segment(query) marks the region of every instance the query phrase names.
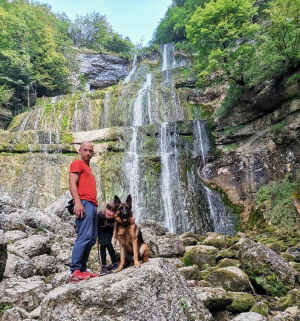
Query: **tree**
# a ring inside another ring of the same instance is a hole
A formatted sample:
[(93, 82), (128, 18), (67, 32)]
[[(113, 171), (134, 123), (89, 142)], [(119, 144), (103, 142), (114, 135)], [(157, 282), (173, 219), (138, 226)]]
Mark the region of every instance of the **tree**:
[(215, 0), (208, 3), (203, 7), (198, 7), (188, 23), (186, 27), (187, 33), (187, 37), (192, 43), (197, 52), (195, 59), (195, 69), (197, 73), (198, 81), (198, 85), (208, 85), (214, 82), (222, 82), (231, 79), (235, 82), (241, 85), (245, 85), (246, 78), (245, 72), (250, 66), (255, 50), (253, 38), (260, 28), (259, 25), (253, 22), (253, 18), (257, 15), (258, 8), (254, 6), (254, 0)]

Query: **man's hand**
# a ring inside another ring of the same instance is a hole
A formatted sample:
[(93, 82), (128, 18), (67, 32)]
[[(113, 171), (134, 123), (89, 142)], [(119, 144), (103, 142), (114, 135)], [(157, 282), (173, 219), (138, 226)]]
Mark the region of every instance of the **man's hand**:
[(73, 213), (74, 211), (75, 216), (79, 219), (83, 218), (83, 216), (85, 212), (83, 205), (82, 206), (81, 202), (77, 202), (79, 203), (75, 203), (74, 209)]

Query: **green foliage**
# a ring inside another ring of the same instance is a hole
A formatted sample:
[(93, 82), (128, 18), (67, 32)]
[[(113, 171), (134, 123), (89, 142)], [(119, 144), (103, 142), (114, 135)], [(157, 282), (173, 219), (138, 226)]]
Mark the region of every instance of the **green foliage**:
[(292, 198), (293, 193), (299, 188), (299, 183), (295, 181), (290, 181), (287, 177), (284, 180), (273, 182), (270, 184), (262, 187), (258, 190), (256, 203), (258, 208), (263, 206), (263, 214), (264, 218), (269, 225), (275, 225), (278, 231), (285, 232), (292, 232), (299, 227), (300, 221), (299, 216), (293, 203)]
[(13, 307), (8, 305), (4, 306), (1, 305), (0, 308), (0, 317), (2, 317), (5, 312), (6, 311), (12, 308)]
[(195, 320), (191, 315), (190, 309), (187, 301), (185, 297), (183, 297), (180, 301), (181, 305), (185, 315), (186, 315), (188, 321), (193, 321)]
[(216, 111), (215, 116), (221, 118), (229, 115), (234, 106), (238, 100), (243, 90), (243, 87), (235, 84), (232, 84), (229, 88), (223, 101), (222, 102), (221, 106), (217, 112)]
[(43, 231), (43, 228), (38, 226), (35, 228), (35, 233), (38, 233)]
[(77, 16), (74, 22), (70, 22), (69, 32), (69, 36), (78, 47), (83, 47), (94, 50), (102, 53), (104, 49), (110, 52), (119, 53), (124, 52), (128, 52), (132, 51), (133, 47), (132, 43), (128, 37), (124, 39), (121, 35), (113, 31), (112, 27), (107, 20), (106, 16), (94, 11), (93, 13), (88, 13), (84, 16)]
[(286, 121), (282, 121), (282, 122), (275, 125), (271, 127), (271, 132), (275, 135), (277, 135), (280, 131), (286, 124)]

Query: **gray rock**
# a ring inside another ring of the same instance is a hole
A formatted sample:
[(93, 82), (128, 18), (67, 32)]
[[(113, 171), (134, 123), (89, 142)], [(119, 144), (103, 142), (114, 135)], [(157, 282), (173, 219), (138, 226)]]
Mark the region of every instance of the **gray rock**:
[(0, 301), (0, 306), (6, 306), (19, 307), (25, 309), (28, 313), (38, 307), (46, 295), (52, 287), (49, 288), (39, 277), (31, 277), (33, 278), (24, 279), (20, 278), (4, 279), (0, 284), (0, 294), (1, 292)]
[(179, 236), (179, 240), (180, 238), (183, 242), (184, 246), (187, 246), (196, 245), (198, 241), (199, 242), (200, 239), (199, 236), (191, 232), (187, 232)]
[(35, 269), (35, 273), (36, 275), (47, 276), (56, 272), (57, 272), (56, 261), (56, 259), (52, 256), (50, 256), (45, 254), (43, 255), (37, 256), (32, 258), (32, 263)]
[(291, 307), (287, 309), (283, 312), (280, 312), (270, 320), (273, 321), (299, 321), (300, 319), (300, 312), (298, 308), (296, 307)]
[(0, 232), (0, 281), (2, 280), (6, 265), (7, 257), (7, 240), (5, 235), (3, 231), (1, 229)]
[(9, 241), (14, 242), (28, 237), (28, 234), (25, 232), (18, 230), (15, 230), (11, 231), (7, 231), (5, 234), (6, 237)]
[(20, 240), (16, 242), (12, 245), (9, 245), (9, 251), (16, 255), (18, 255), (24, 257), (32, 257), (50, 253), (51, 245), (49, 241), (49, 238), (44, 236), (38, 235), (34, 235), (24, 239)]
[(259, 314), (254, 312), (246, 312), (242, 313), (236, 317), (231, 320), (233, 321), (267, 321), (267, 318), (266, 318)]
[(118, 83), (119, 80), (124, 78), (128, 73), (127, 69), (128, 65), (126, 60), (113, 55), (93, 54), (82, 55), (84, 54), (80, 55), (81, 63), (79, 73), (83, 73), (85, 77), (87, 83), (89, 84), (91, 89), (102, 89)]
[(13, 308), (6, 310), (2, 317), (2, 320), (5, 321), (20, 321), (29, 320), (33, 320), (32, 316), (24, 309), (19, 307), (13, 307)]
[(233, 300), (231, 296), (227, 291), (222, 288), (204, 287), (196, 287), (192, 289), (196, 293), (197, 298), (203, 302), (206, 308), (207, 308), (212, 312), (225, 309), (227, 305), (231, 304)]
[(23, 278), (28, 278), (33, 276), (34, 274), (34, 267), (31, 261), (30, 260), (25, 258), (26, 259), (21, 259), (16, 261), (14, 264), (14, 270), (15, 274), (20, 276)]
[(138, 270), (133, 267), (125, 269), (118, 273), (105, 276), (73, 284), (62, 286), (51, 291), (43, 301), (41, 307), (41, 319), (45, 321), (50, 320), (99, 320), (100, 318), (104, 320), (124, 321), (133, 320), (163, 320), (182, 321), (191, 319), (204, 321), (213, 320), (212, 316), (204, 306), (201, 301), (195, 299), (193, 292), (187, 285), (185, 280), (175, 267), (165, 259), (150, 259), (149, 263), (144, 263)]

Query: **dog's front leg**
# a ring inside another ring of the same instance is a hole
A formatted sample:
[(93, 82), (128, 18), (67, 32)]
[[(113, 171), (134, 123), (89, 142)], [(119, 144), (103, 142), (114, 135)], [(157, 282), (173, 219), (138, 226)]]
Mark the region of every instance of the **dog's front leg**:
[(136, 268), (140, 267), (141, 264), (140, 263), (138, 257), (139, 252), (138, 249), (138, 241), (136, 238), (133, 242), (133, 253), (134, 263), (134, 267)]
[(124, 267), (125, 261), (125, 250), (121, 243), (122, 242), (119, 242), (120, 248), (120, 263), (118, 269), (114, 270), (114, 274), (116, 272), (122, 271), (120, 270)]

